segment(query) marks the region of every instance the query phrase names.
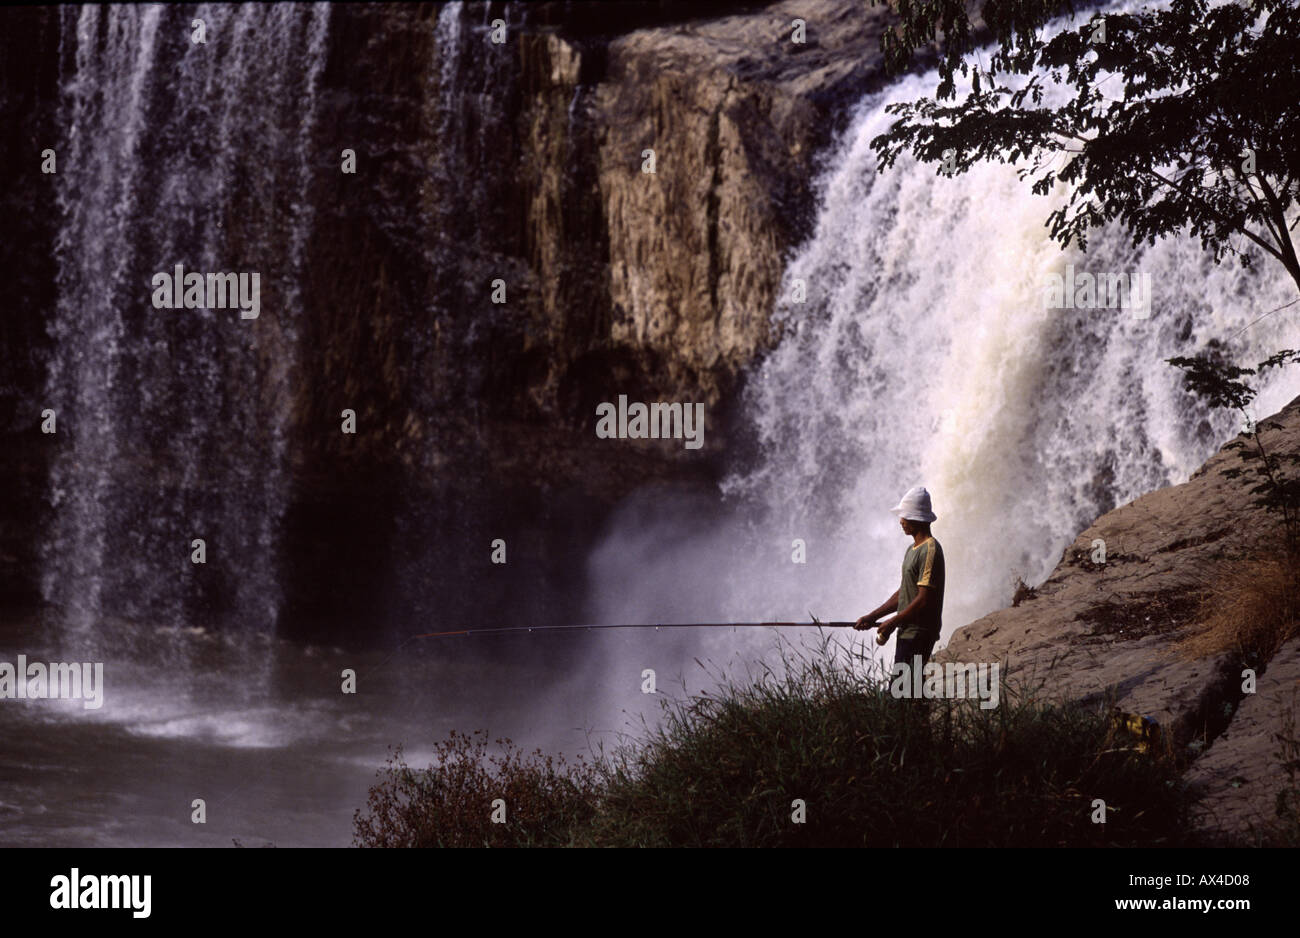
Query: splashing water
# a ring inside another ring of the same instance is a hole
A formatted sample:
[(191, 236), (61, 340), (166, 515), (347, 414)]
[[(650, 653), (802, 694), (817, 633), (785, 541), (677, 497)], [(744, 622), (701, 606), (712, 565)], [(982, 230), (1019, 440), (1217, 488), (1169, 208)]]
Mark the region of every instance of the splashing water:
[[(1276, 315), (1246, 329), (1258, 316), (1295, 298), (1293, 282), (1261, 258), (1250, 271), (1230, 259), (1218, 267), (1196, 242), (1181, 237), (1135, 248), (1117, 225), (1094, 233), (1087, 254), (1061, 251), (1043, 224), (1066, 190), (1037, 198), (1009, 165), (984, 165), (951, 179), (906, 157), (880, 175), (870, 141), (890, 126), (886, 104), (932, 94), (937, 75), (909, 77), (861, 102), (846, 132), (824, 161), (815, 232), (788, 264), (775, 318), (785, 331), (777, 347), (751, 375), (743, 411), (760, 456), (724, 481), (727, 511), (702, 522), (703, 507), (631, 504), (591, 561), (592, 581), (627, 586), (598, 593), (593, 603), (598, 622), (678, 615), (731, 618), (853, 618), (877, 606), (895, 590), (906, 540), (889, 508), (914, 483), (930, 488), (948, 563), (944, 634), (1006, 603), (1017, 575), (1032, 583), (1046, 577), (1074, 537), (1100, 514), (1155, 488), (1184, 481), (1237, 429), (1229, 415), (1208, 412), (1181, 390), (1181, 373), (1164, 361), (1219, 338), (1239, 361), (1254, 362), (1300, 339), (1294, 316)], [(1145, 320), (1124, 309), (1046, 309), (1048, 279), (1072, 264), (1077, 272), (1151, 274), (1151, 311)], [(1274, 377), (1255, 404), (1257, 418), (1274, 412), (1300, 391), (1300, 374)], [(792, 563), (795, 538), (806, 542), (807, 564)], [(796, 277), (807, 283), (807, 302), (791, 301)], [(708, 646), (735, 645), (730, 635)]]
[[(274, 635), (280, 602), (276, 553), (287, 488), (286, 441), (306, 239), (313, 219), (307, 190), (318, 84), (324, 65), (329, 8), (323, 5), (202, 5), (192, 12), (161, 6), (64, 8), (63, 23), (58, 304), (50, 329), (54, 350), (47, 381), (48, 404), (58, 412), (61, 448), (51, 474), (52, 524), (43, 547), (43, 595), (55, 611), (65, 643), (85, 651), (106, 646), (121, 651), (113, 623), (141, 622), (171, 630), (213, 621), (250, 639)], [(258, 271), (263, 286), (261, 317), (243, 321), (237, 309), (154, 309), (151, 277), (179, 265), (198, 272)], [(191, 541), (206, 540), (207, 565), (191, 564)], [(192, 42), (191, 19), (204, 21), (207, 43)]]

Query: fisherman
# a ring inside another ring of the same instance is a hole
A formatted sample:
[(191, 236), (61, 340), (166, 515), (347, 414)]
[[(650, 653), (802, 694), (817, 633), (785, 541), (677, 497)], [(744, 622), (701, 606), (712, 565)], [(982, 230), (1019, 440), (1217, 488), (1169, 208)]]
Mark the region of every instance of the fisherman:
[[(877, 627), (877, 643), (883, 645), (894, 631), (898, 630), (893, 672), (900, 675), (900, 666), (914, 668), (909, 686), (918, 688), (922, 672), (940, 635), (945, 578), (943, 550), (931, 533), (930, 524), (937, 519), (931, 508), (931, 496), (923, 486), (915, 486), (909, 490), (892, 510), (898, 517), (902, 531), (914, 540), (904, 555), (900, 589), (876, 609), (858, 619), (853, 627), (859, 631)], [(891, 613), (898, 613), (891, 619), (882, 623), (878, 619)]]

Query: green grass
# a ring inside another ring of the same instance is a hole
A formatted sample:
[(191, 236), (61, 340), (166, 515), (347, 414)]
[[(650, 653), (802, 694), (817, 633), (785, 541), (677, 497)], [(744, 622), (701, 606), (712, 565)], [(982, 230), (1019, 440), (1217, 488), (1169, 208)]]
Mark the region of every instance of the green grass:
[[(717, 691), (663, 703), (662, 720), (609, 753), (570, 766), (537, 753), (525, 755), (503, 740), (493, 753), (482, 736), (452, 735), (430, 768), (413, 771), (396, 756), (371, 792), (366, 812), (356, 812), (355, 843), (365, 846), (432, 845), (723, 846), (896, 846), (1157, 845), (1187, 841), (1190, 801), (1174, 759), (1165, 752), (1144, 753), (1114, 726), (1105, 709), (1038, 704), (1003, 685), (998, 708), (982, 710), (976, 701), (910, 701), (893, 699), (880, 675), (865, 676), (862, 663), (835, 654), (831, 643), (819, 654), (784, 653), (779, 667), (741, 683), (722, 678)], [(506, 801), (507, 823), (492, 824), (491, 803), (496, 797)], [(1096, 798), (1106, 802), (1106, 824), (1093, 823)], [(795, 801), (803, 802), (803, 823), (794, 822)]]

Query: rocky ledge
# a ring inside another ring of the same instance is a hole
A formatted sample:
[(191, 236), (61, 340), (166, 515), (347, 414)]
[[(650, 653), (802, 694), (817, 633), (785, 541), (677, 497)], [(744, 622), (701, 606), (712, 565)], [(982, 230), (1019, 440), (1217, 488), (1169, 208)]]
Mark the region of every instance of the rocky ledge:
[[(1292, 638), (1268, 662), (1252, 662), (1235, 653), (1194, 658), (1178, 645), (1195, 627), (1204, 597), (1234, 563), (1281, 554), (1282, 527), (1271, 515), (1253, 505), (1245, 480), (1224, 475), (1241, 463), (1235, 450), (1221, 449), (1188, 482), (1149, 493), (1104, 515), (1075, 539), (1052, 574), (1013, 607), (994, 612), (957, 631), (935, 660), (1003, 662), (1006, 678), (1042, 699), (1102, 700), (1110, 693), (1120, 710), (1156, 719), (1172, 744), (1191, 756), (1186, 778), (1202, 792), (1197, 825), (1211, 838), (1247, 839), (1273, 821), (1278, 794), (1291, 784), (1283, 766), (1282, 739), (1296, 736), (1288, 717), (1296, 714), (1300, 677), (1300, 639)], [(1270, 452), (1300, 452), (1300, 402), (1298, 398), (1263, 425), (1278, 424), (1260, 434)], [(1253, 664), (1259, 678), (1254, 694), (1243, 693), (1243, 670)]]

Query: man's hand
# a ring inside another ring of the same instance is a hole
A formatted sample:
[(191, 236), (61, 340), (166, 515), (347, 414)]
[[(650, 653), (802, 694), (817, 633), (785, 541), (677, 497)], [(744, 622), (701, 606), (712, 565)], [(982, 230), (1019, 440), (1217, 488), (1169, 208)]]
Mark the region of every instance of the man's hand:
[(895, 628), (893, 621), (886, 623), (882, 623), (877, 626), (877, 633), (876, 641), (878, 645), (884, 645)]
[(856, 630), (866, 630), (871, 628), (877, 624), (876, 614), (870, 613), (859, 618), (852, 627)]

